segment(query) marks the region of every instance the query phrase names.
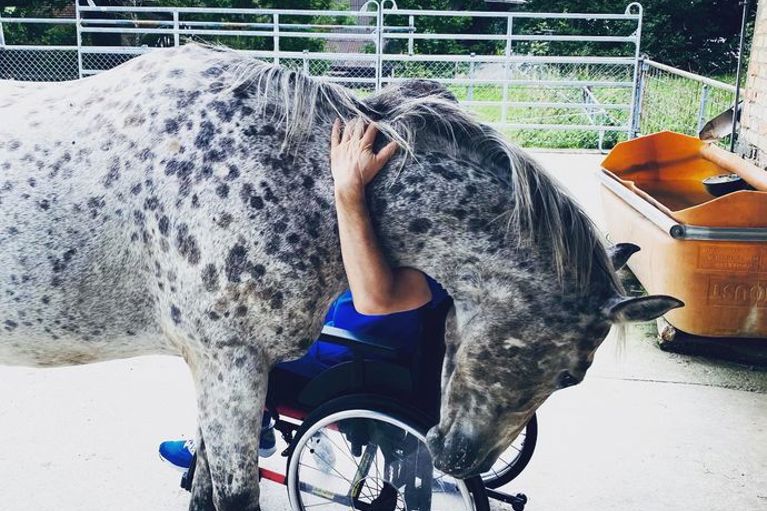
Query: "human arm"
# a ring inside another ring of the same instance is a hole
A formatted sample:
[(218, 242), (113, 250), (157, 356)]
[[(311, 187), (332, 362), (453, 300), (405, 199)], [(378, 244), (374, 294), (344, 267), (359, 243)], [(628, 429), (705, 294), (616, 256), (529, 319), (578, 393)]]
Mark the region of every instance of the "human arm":
[(387, 314), (415, 309), (431, 301), (431, 291), (423, 273), (413, 268), (391, 268), (384, 257), (373, 229), (365, 197), (365, 188), (396, 151), (396, 142), (391, 142), (376, 154), (372, 148), (378, 129), (372, 124), (365, 126), (362, 120), (357, 119), (352, 121), (343, 129), (338, 119), (334, 124), (331, 136), (331, 170), (334, 178), (336, 207), (342, 256), (355, 308), (359, 313), (371, 315)]

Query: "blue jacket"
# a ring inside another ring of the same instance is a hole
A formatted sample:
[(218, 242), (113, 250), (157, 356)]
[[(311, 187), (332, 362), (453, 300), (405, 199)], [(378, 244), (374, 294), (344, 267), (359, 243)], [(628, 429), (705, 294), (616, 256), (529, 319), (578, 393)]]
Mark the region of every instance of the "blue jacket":
[[(432, 298), (430, 302), (418, 309), (386, 315), (363, 315), (356, 311), (353, 305), (351, 292), (347, 290), (332, 303), (325, 317), (325, 324), (379, 339), (396, 348), (406, 349), (416, 346), (420, 339), (422, 318), (425, 310), (439, 306), (449, 296), (439, 283), (427, 276), (427, 282), (431, 290)], [(282, 363), (293, 371), (312, 376), (333, 365), (350, 358), (350, 350), (346, 347), (317, 340), (309, 349), (306, 355), (299, 360)]]

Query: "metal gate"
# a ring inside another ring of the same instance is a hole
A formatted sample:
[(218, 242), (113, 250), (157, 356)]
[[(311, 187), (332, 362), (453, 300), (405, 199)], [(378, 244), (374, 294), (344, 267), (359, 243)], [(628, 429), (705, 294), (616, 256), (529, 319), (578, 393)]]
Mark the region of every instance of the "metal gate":
[[(638, 96), (636, 89), (642, 22), (642, 6), (633, 2), (618, 14), (400, 10), (393, 0), (369, 0), (358, 11), (160, 7), (102, 7), (89, 0), (85, 6), (75, 0), (74, 19), (0, 18), (0, 78), (39, 80), (64, 80), (88, 76), (114, 67), (138, 55), (164, 46), (176, 46), (190, 39), (223, 44), (245, 51), (258, 58), (298, 69), (360, 90), (363, 95), (391, 83), (413, 78), (429, 78), (443, 83), (458, 99), (481, 118), (529, 146), (601, 146), (607, 136), (611, 142), (638, 133)], [(12, 26), (55, 23), (72, 31), (72, 44), (48, 46), (35, 41), (12, 40)]]

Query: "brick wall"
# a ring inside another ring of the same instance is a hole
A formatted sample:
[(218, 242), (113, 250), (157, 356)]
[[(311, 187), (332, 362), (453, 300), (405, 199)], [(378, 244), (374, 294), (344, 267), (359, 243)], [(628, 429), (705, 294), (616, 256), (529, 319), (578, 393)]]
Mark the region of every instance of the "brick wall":
[(761, 0), (759, 3), (745, 88), (744, 107), (741, 120), (741, 132), (739, 142), (739, 152), (747, 157), (755, 159), (761, 167), (767, 167), (767, 0)]

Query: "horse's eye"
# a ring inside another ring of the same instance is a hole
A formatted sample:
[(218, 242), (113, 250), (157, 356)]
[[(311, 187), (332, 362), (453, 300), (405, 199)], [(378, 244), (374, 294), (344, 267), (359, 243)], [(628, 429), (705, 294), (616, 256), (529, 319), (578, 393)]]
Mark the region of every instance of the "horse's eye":
[(579, 381), (567, 371), (563, 371), (560, 375), (559, 380), (559, 388), (566, 388), (575, 385), (579, 383)]

